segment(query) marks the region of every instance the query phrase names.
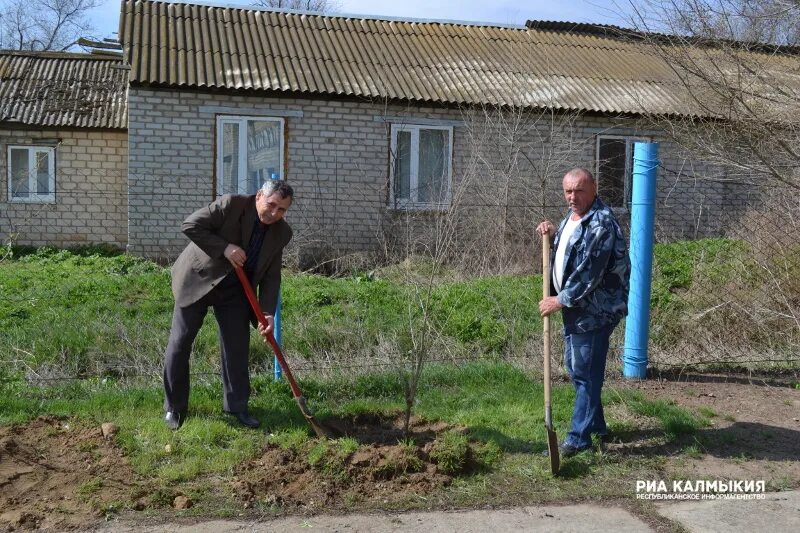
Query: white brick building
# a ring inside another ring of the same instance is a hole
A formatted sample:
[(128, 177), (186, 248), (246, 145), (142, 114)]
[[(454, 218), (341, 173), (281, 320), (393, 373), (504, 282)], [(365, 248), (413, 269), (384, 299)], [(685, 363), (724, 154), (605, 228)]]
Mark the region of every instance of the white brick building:
[[(290, 180), (298, 196), (288, 218), (296, 232), (292, 247), (303, 265), (360, 251), (390, 250), (432, 230), (444, 211), (457, 221), (454, 240), (461, 249), (485, 254), (482, 243), (507, 243), (509, 249), (499, 262), (529, 261), (534, 220), (561, 216), (564, 208), (559, 179), (572, 166), (586, 166), (597, 173), (601, 196), (625, 218), (630, 201), (632, 148), (636, 140), (663, 140), (645, 116), (692, 111), (684, 90), (667, 65), (650, 58), (640, 45), (616, 37), (605, 26), (532, 23), (522, 27), (339, 16), (139, 0), (123, 0), (119, 34), (130, 69), (128, 250), (136, 254), (173, 258), (187, 242), (178, 230), (183, 217), (225, 192), (251, 192), (265, 179), (276, 177)], [(713, 208), (749, 192), (721, 181), (698, 183), (697, 175), (720, 173), (664, 142), (657, 223), (665, 237), (716, 234), (721, 223)]]
[(101, 243), (123, 248), (127, 243), (127, 217), (128, 211), (126, 106), (127, 72), (119, 58), (52, 52), (4, 52), (0, 53), (0, 146), (2, 153), (0, 168), (4, 186), (0, 188), (0, 244), (71, 246)]
[[(630, 199), (632, 147), (635, 140), (664, 140), (647, 116), (693, 112), (668, 66), (653, 60), (639, 44), (615, 37), (607, 27), (554, 23), (507, 26), (336, 16), (142, 0), (122, 0), (120, 29), (124, 61), (81, 55), (6, 54), (4, 61), (16, 61), (16, 85), (0, 85), (0, 138), (4, 144), (3, 171), (8, 184), (0, 192), (0, 237), (22, 244), (72, 245), (98, 242), (127, 247), (130, 252), (160, 259), (173, 259), (186, 243), (179, 226), (188, 214), (225, 192), (250, 192), (271, 176), (290, 180), (298, 195), (288, 218), (296, 231), (291, 250), (303, 266), (354, 252), (389, 252), (418, 245), (432, 246), (444, 212), (455, 227), (451, 243), (489, 268), (530, 262), (534, 222), (564, 213), (559, 179), (572, 166), (585, 166), (597, 173), (601, 195), (625, 220)], [(722, 172), (682, 153), (674, 146), (662, 141), (657, 224), (663, 237), (716, 235), (724, 229), (718, 206), (746, 203), (751, 190), (728, 181), (698, 179)], [(41, 194), (21, 198), (39, 182), (31, 173), (21, 182), (13, 168), (38, 159), (50, 166)], [(55, 63), (61, 66), (60, 91), (43, 82), (35, 91), (25, 76), (46, 80)], [(487, 243), (503, 247), (502, 254), (487, 251)], [(34, 102), (27, 111), (18, 104)]]

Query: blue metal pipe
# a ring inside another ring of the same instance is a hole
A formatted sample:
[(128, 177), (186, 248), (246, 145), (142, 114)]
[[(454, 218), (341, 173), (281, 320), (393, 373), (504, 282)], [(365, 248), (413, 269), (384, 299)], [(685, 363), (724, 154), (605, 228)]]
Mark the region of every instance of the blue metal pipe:
[(644, 143), (636, 142), (634, 148), (634, 160), (632, 186), (631, 217), (631, 234), (630, 257), (632, 267), (628, 303), (628, 316), (626, 322), (623, 362), (623, 374), (625, 378), (645, 379), (648, 360), (649, 319), (652, 272), (657, 169), (658, 165), (658, 143)]
[[(278, 299), (274, 316), (274, 331), (273, 335), (278, 345), (282, 347), (281, 320), (281, 314), (282, 300), (279, 286), (279, 292)], [(274, 380), (279, 381), (282, 377), (282, 370), (277, 357), (275, 355), (273, 364), (274, 370)], [(269, 179), (276, 180), (280, 179), (280, 178), (277, 172), (272, 172)]]
[[(281, 346), (281, 307), (282, 301), (281, 295), (279, 292), (278, 300), (274, 317), (274, 337), (278, 345)], [(274, 359), (274, 380), (279, 381), (282, 377), (282, 370), (276, 355)]]

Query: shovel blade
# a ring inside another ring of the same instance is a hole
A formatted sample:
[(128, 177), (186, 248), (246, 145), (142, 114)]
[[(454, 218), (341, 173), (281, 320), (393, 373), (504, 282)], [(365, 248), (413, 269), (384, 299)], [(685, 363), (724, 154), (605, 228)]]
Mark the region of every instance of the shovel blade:
[(308, 408), (304, 396), (299, 396), (294, 398), (304, 417), (311, 426), (317, 436), (323, 438), (327, 438), (334, 439), (343, 436), (337, 431), (324, 425), (318, 421)]
[(551, 472), (554, 476), (558, 475), (560, 467), (560, 461), (558, 444), (558, 440), (555, 432), (552, 428), (547, 428), (548, 438), (548, 453), (550, 460)]

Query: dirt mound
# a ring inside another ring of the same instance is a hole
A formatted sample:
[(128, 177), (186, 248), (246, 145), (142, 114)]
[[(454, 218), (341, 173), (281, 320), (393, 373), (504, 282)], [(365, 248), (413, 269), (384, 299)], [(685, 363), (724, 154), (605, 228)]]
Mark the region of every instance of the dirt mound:
[(113, 441), (104, 438), (100, 426), (92, 427), (78, 421), (53, 417), (41, 417), (27, 424), (0, 428), (0, 529), (65, 529), (82, 526), (130, 503), (140, 490), (136, 476)]
[(402, 416), (390, 417), (369, 414), (347, 419), (325, 420), (326, 424), (350, 438), (335, 440), (310, 440), (294, 447), (270, 442), (259, 457), (238, 467), (233, 485), (236, 495), (249, 507), (255, 504), (284, 508), (301, 508), (305, 511), (351, 505), (357, 502), (369, 502), (383, 505), (406, 501), (429, 493), (438, 488), (449, 485), (456, 476), (468, 474), (481, 467), (481, 444), (467, 442), (466, 435), (461, 439), (462, 447), (448, 443), (463, 434), (464, 430), (440, 422), (430, 423), (412, 420), (410, 435), (404, 436)]

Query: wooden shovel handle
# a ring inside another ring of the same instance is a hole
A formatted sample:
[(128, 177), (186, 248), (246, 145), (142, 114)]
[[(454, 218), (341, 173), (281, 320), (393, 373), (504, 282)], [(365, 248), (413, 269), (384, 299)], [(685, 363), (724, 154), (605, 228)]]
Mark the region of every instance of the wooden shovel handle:
[[(545, 403), (546, 417), (549, 418), (551, 401), (550, 370), (551, 349), (550, 342), (550, 317), (546, 315), (543, 319), (543, 345), (544, 349), (543, 362), (544, 386), (544, 399)], [(544, 299), (550, 296), (551, 273), (550, 264), (550, 241), (549, 234), (542, 235), (542, 294)], [(546, 424), (550, 427), (551, 420), (546, 420)]]

